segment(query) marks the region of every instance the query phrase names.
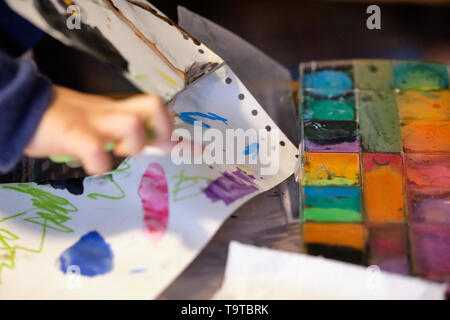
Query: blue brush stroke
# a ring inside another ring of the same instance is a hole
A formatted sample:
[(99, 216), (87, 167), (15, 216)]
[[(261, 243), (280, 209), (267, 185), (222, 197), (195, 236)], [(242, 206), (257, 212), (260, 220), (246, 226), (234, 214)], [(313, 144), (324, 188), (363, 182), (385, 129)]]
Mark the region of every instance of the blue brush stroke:
[(91, 231), (80, 238), (77, 242), (62, 253), (59, 259), (61, 267), (60, 268), (63, 273), (67, 273), (69, 266), (75, 265), (79, 267), (81, 275), (92, 277), (98, 275), (109, 273), (113, 268), (113, 253), (110, 246), (97, 231)]
[(147, 271), (147, 269), (145, 268), (141, 268), (139, 269), (134, 269), (130, 270), (130, 273), (134, 274), (143, 273)]
[(216, 120), (221, 121), (227, 125), (228, 125), (228, 120), (217, 115), (213, 113), (209, 112), (206, 114), (199, 112), (183, 112), (178, 115), (180, 119), (186, 123), (193, 125), (195, 121), (200, 121), (202, 122), (202, 126), (206, 128), (211, 128), (210, 124), (205, 123), (202, 121), (195, 118), (196, 117), (200, 117), (212, 120)]
[(256, 157), (259, 152), (259, 143), (253, 143), (249, 145), (245, 148), (245, 149), (243, 153), (244, 155), (248, 155), (252, 154), (252, 159), (255, 159)]

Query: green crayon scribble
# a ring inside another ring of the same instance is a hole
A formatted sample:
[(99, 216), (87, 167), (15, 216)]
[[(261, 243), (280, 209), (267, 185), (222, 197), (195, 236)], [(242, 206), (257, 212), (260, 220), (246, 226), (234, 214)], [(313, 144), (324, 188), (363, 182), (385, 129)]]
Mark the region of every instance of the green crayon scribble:
[[(212, 180), (208, 178), (199, 176), (185, 176), (184, 174), (184, 170), (181, 170), (179, 175), (172, 177), (177, 179), (179, 179), (178, 180), (174, 187), (172, 191), (173, 197), (173, 201), (175, 202), (184, 200), (195, 197), (196, 196), (200, 194), (202, 194), (203, 190), (200, 191), (183, 197), (178, 197), (179, 192), (189, 189), (193, 187), (202, 181), (206, 181), (211, 182)], [(186, 183), (188, 184), (183, 186), (182, 185)]]
[(91, 193), (87, 195), (88, 198), (96, 200), (99, 198), (104, 198), (112, 200), (119, 200), (124, 198), (125, 197), (125, 193), (118, 183), (115, 181), (114, 180), (111, 176), (108, 175), (103, 177), (111, 182), (112, 182), (119, 191), (120, 195), (116, 196), (108, 195), (97, 193)]
[(31, 253), (41, 253), (43, 249), (48, 228), (58, 232), (69, 233), (74, 231), (63, 224), (72, 219), (67, 214), (79, 211), (75, 206), (66, 199), (52, 194), (48, 192), (27, 184), (19, 184), (15, 186), (3, 186), (3, 189), (11, 190), (31, 195), (31, 200), (33, 208), (4, 218), (0, 219), (0, 223), (23, 216), (33, 211), (34, 216), (23, 219), (24, 221), (43, 226), (40, 242), (38, 248), (36, 249), (15, 245), (9, 243), (19, 240), (19, 237), (6, 229), (0, 227), (0, 259), (7, 260), (7, 262), (0, 262), (0, 286), (2, 283), (2, 272), (5, 267), (13, 271), (16, 267), (16, 255), (17, 249)]
[[(91, 193), (87, 195), (88, 198), (96, 200), (99, 198), (104, 198), (112, 200), (119, 200), (124, 198), (125, 197), (125, 193), (123, 189), (120, 186), (110, 175), (107, 175), (103, 177), (105, 178), (114, 184), (119, 191), (120, 195), (116, 196), (107, 195), (98, 193)], [(132, 167), (131, 166), (125, 159), (117, 169), (110, 171), (113, 173), (117, 173), (126, 171), (130, 169)]]
[(119, 166), (117, 169), (110, 171), (113, 173), (117, 173), (126, 171), (130, 169), (131, 167), (131, 166), (128, 162), (127, 160), (124, 160)]
[[(40, 225), (45, 226), (56, 231), (67, 233), (74, 231), (70, 228), (63, 224), (72, 219), (66, 214), (76, 212), (79, 210), (66, 199), (52, 194), (48, 192), (27, 184), (19, 184), (16, 186), (3, 186), (4, 189), (12, 190), (31, 195), (32, 196), (31, 201), (34, 207), (33, 209), (16, 215), (14, 216), (23, 215), (34, 210), (36, 215), (23, 220), (25, 221)], [(3, 218), (0, 222), (4, 221), (9, 218)]]

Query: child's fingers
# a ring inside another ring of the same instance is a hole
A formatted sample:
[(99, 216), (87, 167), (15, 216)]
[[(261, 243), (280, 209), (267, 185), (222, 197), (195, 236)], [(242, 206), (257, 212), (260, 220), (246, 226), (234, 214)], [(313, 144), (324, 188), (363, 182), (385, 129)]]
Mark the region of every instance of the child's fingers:
[(153, 95), (137, 95), (137, 96), (117, 102), (118, 109), (125, 112), (131, 112), (137, 114), (154, 133), (155, 137), (154, 142), (169, 141), (172, 130), (172, 120), (166, 106), (160, 97)]
[(91, 124), (98, 132), (105, 136), (106, 140), (110, 139), (117, 143), (114, 152), (120, 156), (127, 156), (137, 154), (143, 149), (147, 142), (144, 123), (137, 115), (121, 112), (116, 112), (109, 115), (97, 115), (92, 117)]
[(104, 149), (105, 141), (102, 136), (94, 131), (77, 127), (67, 135), (67, 146), (72, 154), (77, 158), (80, 159), (86, 172), (91, 175), (104, 173), (111, 170), (112, 164), (111, 157)]

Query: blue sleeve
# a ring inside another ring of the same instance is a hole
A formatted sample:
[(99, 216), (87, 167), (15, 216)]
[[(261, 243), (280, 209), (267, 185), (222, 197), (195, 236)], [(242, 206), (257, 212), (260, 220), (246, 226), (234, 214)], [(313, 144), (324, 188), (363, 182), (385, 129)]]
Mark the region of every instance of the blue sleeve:
[(37, 74), (31, 62), (18, 59), (14, 59), (0, 51), (0, 172), (6, 172), (12, 169), (22, 156), (23, 150), (29, 142), (37, 128), (39, 122), (41, 118), (51, 101), (52, 95), (52, 88), (50, 82)]

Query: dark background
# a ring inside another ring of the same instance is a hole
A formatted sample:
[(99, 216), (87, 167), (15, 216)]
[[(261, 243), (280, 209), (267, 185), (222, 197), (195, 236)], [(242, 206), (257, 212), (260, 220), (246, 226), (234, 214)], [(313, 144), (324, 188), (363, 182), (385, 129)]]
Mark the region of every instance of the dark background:
[[(450, 1), (396, 1), (360, 2), (270, 0), (201, 0), (195, 1), (173, 0), (154, 0), (150, 2), (173, 19), (177, 20), (177, 5), (181, 5), (232, 31), (256, 46), (290, 69), (294, 78), (298, 76), (297, 67), (300, 62), (311, 60), (366, 58), (415, 59), (450, 63)], [(105, 93), (134, 91), (132, 86), (93, 59), (72, 49), (67, 48), (46, 37), (38, 46), (34, 54), (41, 68), (57, 83), (88, 92)], [(381, 8), (382, 30), (370, 30), (366, 29), (366, 6), (377, 3)]]

